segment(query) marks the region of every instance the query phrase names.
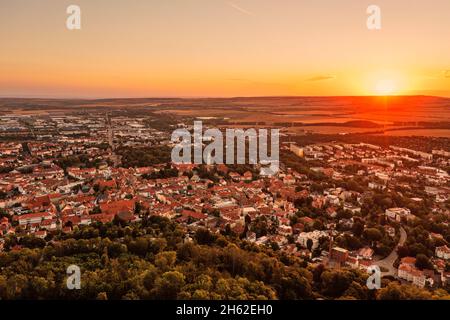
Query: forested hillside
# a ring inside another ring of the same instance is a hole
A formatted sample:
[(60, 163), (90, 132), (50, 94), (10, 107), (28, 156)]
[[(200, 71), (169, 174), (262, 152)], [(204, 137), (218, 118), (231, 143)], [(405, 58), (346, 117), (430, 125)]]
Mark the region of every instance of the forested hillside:
[[(0, 253), (0, 299), (318, 299), (372, 299), (445, 298), (445, 291), (436, 291), (433, 296), (427, 291), (408, 286), (400, 286), (394, 281), (377, 292), (368, 290), (365, 284), (367, 275), (360, 271), (348, 270), (328, 270), (322, 265), (306, 267), (306, 263), (298, 258), (292, 257), (233, 238), (214, 234), (200, 228), (191, 238), (185, 238), (185, 231), (176, 223), (160, 217), (150, 217), (137, 224), (130, 225), (112, 224), (97, 224), (77, 229), (70, 235), (59, 234), (46, 246), (44, 240), (32, 237), (17, 239), (13, 237), (8, 239), (5, 246), (6, 252)], [(68, 290), (66, 286), (66, 268), (73, 263), (81, 268), (81, 290)], [(21, 245), (21, 250), (10, 249)]]

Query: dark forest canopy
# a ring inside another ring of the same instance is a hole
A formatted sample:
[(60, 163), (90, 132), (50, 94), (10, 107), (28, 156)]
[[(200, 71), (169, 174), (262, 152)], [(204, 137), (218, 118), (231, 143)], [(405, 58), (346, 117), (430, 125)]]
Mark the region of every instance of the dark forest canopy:
[[(6, 245), (6, 252), (0, 253), (0, 299), (315, 299), (319, 298), (332, 299), (423, 299), (448, 297), (448, 293), (443, 290), (438, 290), (432, 294), (428, 291), (383, 280), (384, 288), (376, 292), (369, 290), (366, 285), (367, 274), (357, 270), (329, 270), (322, 265), (308, 266), (303, 260), (248, 243), (235, 238), (212, 233), (204, 229), (199, 229), (190, 240), (186, 240), (185, 232), (179, 225), (164, 218), (152, 216), (134, 225), (108, 224), (96, 224), (77, 229), (71, 234), (59, 234), (47, 246), (37, 238), (21, 240), (22, 250), (8, 250), (20, 242), (15, 238), (8, 238)], [(67, 267), (74, 264), (81, 268), (81, 290), (70, 290), (66, 289)]]

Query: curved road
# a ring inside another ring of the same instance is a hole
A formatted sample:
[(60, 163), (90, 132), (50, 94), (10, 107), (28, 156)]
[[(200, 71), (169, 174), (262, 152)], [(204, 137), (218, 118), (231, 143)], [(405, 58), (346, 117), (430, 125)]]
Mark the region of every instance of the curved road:
[(399, 241), (397, 245), (389, 255), (385, 258), (381, 260), (375, 261), (374, 264), (380, 266), (378, 267), (383, 268), (389, 270), (385, 272), (382, 272), (382, 276), (389, 276), (387, 275), (396, 276), (397, 274), (397, 270), (393, 265), (395, 261), (396, 261), (398, 257), (397, 250), (398, 247), (403, 245), (405, 242), (407, 238), (407, 234), (403, 227), (400, 227), (400, 237)]

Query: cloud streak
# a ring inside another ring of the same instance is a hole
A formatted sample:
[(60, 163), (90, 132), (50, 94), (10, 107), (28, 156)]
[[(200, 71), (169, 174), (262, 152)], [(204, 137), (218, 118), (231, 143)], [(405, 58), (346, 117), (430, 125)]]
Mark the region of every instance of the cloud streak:
[(225, 3), (231, 7), (236, 10), (240, 12), (241, 13), (246, 14), (244, 15), (254, 16), (254, 13), (251, 12), (239, 6), (233, 2), (228, 1)]
[(334, 79), (337, 77), (333, 75), (324, 75), (322, 76), (317, 76), (306, 79), (306, 81), (311, 82), (322, 81)]

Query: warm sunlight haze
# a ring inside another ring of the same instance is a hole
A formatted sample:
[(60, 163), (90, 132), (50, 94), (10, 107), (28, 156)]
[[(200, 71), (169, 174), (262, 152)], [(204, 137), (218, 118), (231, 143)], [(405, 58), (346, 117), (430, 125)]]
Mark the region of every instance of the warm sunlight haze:
[(310, 1), (286, 0), (282, 2), (266, 0), (170, 0), (103, 1), (79, 0), (75, 3), (82, 8), (82, 30), (70, 31), (65, 28), (65, 11), (71, 0), (20, 1), (0, 1), (0, 36), (2, 40), (0, 55), (0, 96), (31, 97), (212, 97), (290, 95), (313, 96), (356, 95), (378, 95), (389, 94), (450, 96), (450, 41), (442, 41), (450, 38), (450, 0), (434, 0), (432, 5), (426, 0), (380, 0), (375, 3), (383, 9), (382, 26), (380, 31), (367, 30), (366, 23), (368, 2), (359, 0), (333, 1)]
[[(402, 304), (394, 300), (450, 300), (450, 0), (26, 0), (0, 0), (0, 312), (33, 319), (39, 309), (62, 320), (69, 309), (72, 318), (107, 318), (107, 311), (124, 320), (132, 314), (160, 314), (162, 319), (291, 319), (322, 319), (328, 309), (331, 318), (359, 319), (365, 311), (377, 319), (407, 319), (418, 309), (448, 314), (450, 304), (435, 304), (430, 308), (417, 302)], [(50, 304), (58, 305), (65, 310), (59, 313)]]
[(376, 93), (379, 95), (390, 95), (395, 94), (396, 87), (394, 81), (390, 80), (380, 80), (377, 84), (376, 89)]

